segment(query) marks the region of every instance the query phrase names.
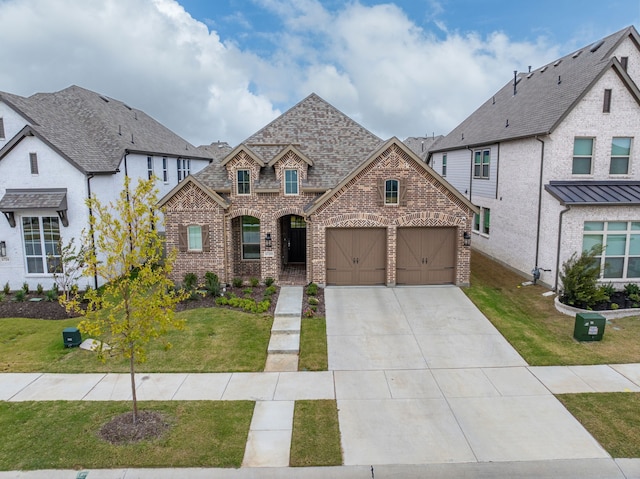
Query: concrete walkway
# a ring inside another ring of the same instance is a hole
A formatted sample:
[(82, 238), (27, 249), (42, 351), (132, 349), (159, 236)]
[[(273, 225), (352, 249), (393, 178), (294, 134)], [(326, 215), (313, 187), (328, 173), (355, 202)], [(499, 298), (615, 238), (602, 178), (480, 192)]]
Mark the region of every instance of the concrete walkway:
[[(640, 364), (556, 367), (529, 367), (457, 287), (419, 288), (326, 288), (325, 293), (330, 371), (198, 374), (138, 374), (138, 397), (142, 400), (232, 400), (247, 399), (256, 401), (243, 466), (240, 470), (217, 469), (161, 470), (133, 470), (91, 471), (89, 478), (260, 477), (372, 477), (371, 466), (378, 477), (521, 477), (640, 478), (640, 460), (612, 459), (552, 395), (562, 393), (614, 391), (640, 391)], [(345, 466), (333, 468), (288, 468), (294, 401), (301, 399), (337, 399)], [(125, 400), (130, 398), (128, 374), (0, 374), (0, 401), (51, 400)], [(0, 472), (0, 478), (74, 478), (76, 471), (35, 471), (27, 473)]]

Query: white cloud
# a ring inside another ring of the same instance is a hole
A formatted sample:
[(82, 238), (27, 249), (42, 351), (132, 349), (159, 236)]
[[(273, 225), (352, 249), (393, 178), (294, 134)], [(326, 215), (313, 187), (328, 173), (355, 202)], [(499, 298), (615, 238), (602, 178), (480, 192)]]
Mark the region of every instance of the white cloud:
[[(536, 67), (559, 55), (542, 37), (535, 43), (516, 43), (501, 32), (486, 36), (452, 31), (441, 21), (436, 34), (417, 26), (401, 9), (391, 3), (367, 7), (355, 1), (329, 11), (319, 0), (256, 0), (256, 4), (281, 18), (285, 30), (269, 32), (269, 41), (277, 46), (268, 58), (238, 48), (233, 40), (225, 43), (203, 23), (195, 20), (174, 0), (0, 0), (0, 44), (5, 45), (0, 73), (0, 90), (26, 95), (39, 91), (53, 91), (77, 84), (124, 101), (143, 110), (195, 144), (221, 140), (236, 144), (273, 119), (281, 109), (293, 105), (313, 90), (381, 137), (446, 133), (511, 78), (513, 69), (524, 71), (529, 64)], [(442, 14), (441, 2), (432, 1), (433, 17)], [(215, 2), (208, 17), (224, 19), (215, 15)]]

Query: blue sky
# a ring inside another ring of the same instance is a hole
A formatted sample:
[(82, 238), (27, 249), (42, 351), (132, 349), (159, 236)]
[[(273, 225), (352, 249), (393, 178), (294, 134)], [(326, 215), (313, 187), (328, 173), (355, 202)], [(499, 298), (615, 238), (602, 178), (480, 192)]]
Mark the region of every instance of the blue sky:
[(5, 45), (0, 80), (0, 90), (22, 95), (58, 90), (74, 84), (117, 98), (147, 112), (195, 145), (221, 140), (234, 146), (313, 91), (383, 138), (446, 134), (511, 78), (514, 70), (525, 71), (529, 65), (535, 68), (630, 25), (640, 23), (640, 0), (530, 0), (397, 0), (385, 3), (376, 1), (291, 0), (0, 0), (0, 44)]

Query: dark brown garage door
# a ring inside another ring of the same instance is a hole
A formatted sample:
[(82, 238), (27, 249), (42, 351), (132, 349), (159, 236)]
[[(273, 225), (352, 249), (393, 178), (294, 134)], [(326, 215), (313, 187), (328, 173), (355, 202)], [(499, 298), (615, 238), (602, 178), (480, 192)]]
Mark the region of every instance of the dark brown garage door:
[(435, 227), (431, 228), (398, 228), (397, 261), (397, 269), (396, 284), (419, 284), (423, 285), (455, 283), (456, 259), (456, 228), (442, 228)]
[(386, 270), (386, 228), (329, 228), (326, 232), (326, 250), (327, 284), (336, 285), (372, 285), (385, 284)]

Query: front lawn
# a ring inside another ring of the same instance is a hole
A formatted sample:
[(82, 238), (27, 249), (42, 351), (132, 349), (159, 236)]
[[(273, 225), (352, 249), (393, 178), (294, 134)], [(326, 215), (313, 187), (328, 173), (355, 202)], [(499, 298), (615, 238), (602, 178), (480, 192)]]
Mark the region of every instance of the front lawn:
[(303, 317), (301, 321), (300, 348), (298, 369), (301, 371), (326, 371), (328, 368), (327, 345), (326, 326), (326, 319), (321, 317), (305, 318)]
[[(180, 312), (179, 316), (187, 320), (185, 330), (171, 332), (150, 346), (147, 362), (138, 366), (138, 371), (153, 372), (263, 372), (273, 317), (246, 313), (223, 308), (201, 308)], [(56, 321), (18, 318), (0, 318), (0, 372), (45, 372), (68, 373), (107, 372), (128, 372), (128, 363), (124, 360), (109, 359), (103, 364), (97, 360), (94, 353), (76, 348), (63, 348), (62, 331), (65, 327), (76, 326), (81, 318)], [(165, 350), (164, 340), (171, 342), (172, 349)]]
[(520, 286), (526, 279), (477, 252), (472, 252), (471, 287), (463, 289), (467, 295), (530, 365), (577, 365), (631, 363), (640, 362), (640, 317), (633, 317), (613, 320), (606, 325), (603, 341), (595, 342), (579, 342), (573, 339), (574, 318), (560, 313), (555, 308), (552, 296), (542, 296), (548, 289), (542, 286)]

